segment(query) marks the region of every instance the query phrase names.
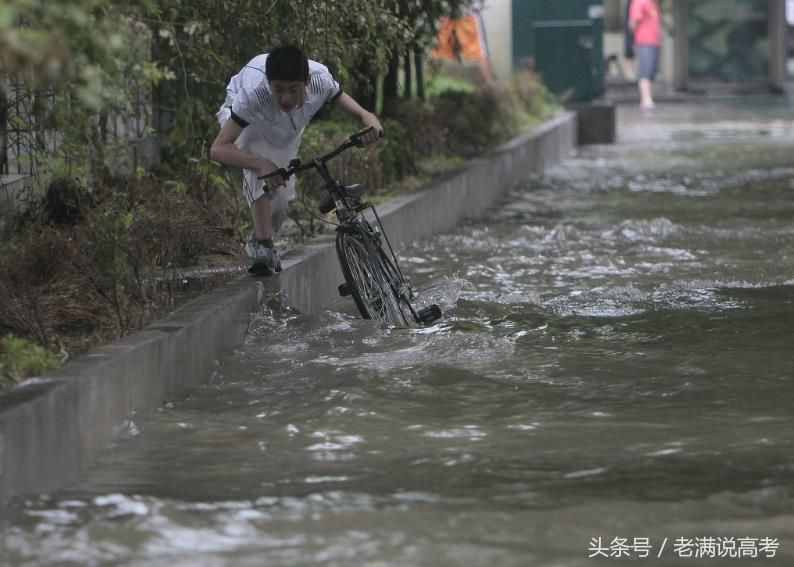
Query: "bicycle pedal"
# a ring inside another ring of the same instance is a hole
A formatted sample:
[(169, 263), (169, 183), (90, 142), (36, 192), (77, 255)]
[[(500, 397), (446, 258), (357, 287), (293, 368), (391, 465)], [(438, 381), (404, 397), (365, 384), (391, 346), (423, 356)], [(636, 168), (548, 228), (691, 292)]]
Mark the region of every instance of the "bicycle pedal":
[(440, 307), (436, 304), (433, 304), (429, 306), (419, 310), (416, 315), (419, 322), (424, 325), (428, 325), (441, 318), (442, 314)]
[(350, 285), (346, 282), (341, 284), (338, 287), (338, 291), (340, 296), (345, 297), (349, 296), (352, 294), (352, 290)]

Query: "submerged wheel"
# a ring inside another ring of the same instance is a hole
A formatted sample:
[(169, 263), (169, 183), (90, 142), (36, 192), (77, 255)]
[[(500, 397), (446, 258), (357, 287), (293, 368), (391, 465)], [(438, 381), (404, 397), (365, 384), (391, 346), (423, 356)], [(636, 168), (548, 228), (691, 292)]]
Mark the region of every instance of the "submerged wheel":
[(410, 315), (410, 306), (406, 306), (406, 300), (400, 296), (402, 284), (399, 274), (380, 247), (367, 236), (361, 233), (344, 232), (340, 231), (337, 235), (336, 242), (337, 251), (342, 271), (361, 316), (366, 319), (374, 319), (396, 325), (407, 325), (412, 319)]
[(417, 322), (416, 314), (411, 304), (413, 297), (413, 293), (404, 278), (401, 272), (383, 248), (379, 248), (378, 251), (381, 265), (388, 278), (391, 283), (391, 288), (396, 299), (396, 303), (401, 315), (401, 319), (407, 324), (411, 322)]

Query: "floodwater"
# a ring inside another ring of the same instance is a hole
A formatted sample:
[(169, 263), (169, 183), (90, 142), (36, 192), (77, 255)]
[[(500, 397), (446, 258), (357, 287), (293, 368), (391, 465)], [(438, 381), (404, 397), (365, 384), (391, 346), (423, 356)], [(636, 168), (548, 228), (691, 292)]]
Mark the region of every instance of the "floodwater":
[(132, 416), (120, 438), (74, 488), (26, 502), (4, 534), (0, 554), (9, 565), (240, 566), (581, 566), (610, 565), (628, 558), (651, 565), (794, 565), (794, 350), (794, 131), (784, 108), (712, 106), (704, 110), (675, 106), (644, 117), (632, 109), (621, 110), (621, 143), (589, 149), (513, 191), (488, 218), (401, 251), (402, 264), (427, 299), (442, 302), (445, 319), (426, 329), (383, 329), (359, 319), (347, 304), (314, 316), (298, 315), (273, 300), (258, 318), (244, 346), (219, 364), (212, 383), (149, 414)]

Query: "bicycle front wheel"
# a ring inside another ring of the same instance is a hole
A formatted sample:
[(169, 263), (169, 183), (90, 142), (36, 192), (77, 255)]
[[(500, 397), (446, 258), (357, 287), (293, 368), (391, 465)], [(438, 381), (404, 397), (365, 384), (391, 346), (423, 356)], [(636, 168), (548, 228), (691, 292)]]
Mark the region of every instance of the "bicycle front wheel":
[(338, 231), (336, 241), (337, 252), (342, 271), (361, 316), (366, 319), (376, 319), (388, 324), (405, 325), (412, 319), (410, 307), (407, 303), (407, 299), (402, 296), (402, 281), (398, 274), (378, 243), (371, 237), (361, 232)]

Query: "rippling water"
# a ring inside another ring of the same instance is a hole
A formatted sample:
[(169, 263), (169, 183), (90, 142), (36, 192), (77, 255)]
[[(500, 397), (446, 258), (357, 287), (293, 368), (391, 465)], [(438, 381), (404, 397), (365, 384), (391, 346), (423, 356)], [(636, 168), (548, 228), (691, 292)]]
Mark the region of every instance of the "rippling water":
[(794, 557), (794, 429), (791, 337), (794, 325), (794, 144), (788, 129), (730, 125), (723, 128), (669, 126), (659, 137), (592, 149), (514, 190), (485, 220), (404, 250), (401, 260), (428, 301), (441, 301), (446, 317), (427, 329), (383, 329), (357, 318), (349, 305), (311, 317), (290, 311), (273, 300), (259, 318), (244, 346), (219, 365), (211, 384), (148, 415), (132, 416), (123, 436), (76, 488), (27, 502), (5, 534), (2, 549), (9, 564), (221, 566), (232, 565), (421, 565), (578, 566), (614, 563), (622, 553), (658, 565), (704, 564), (685, 555), (744, 553), (744, 559), (713, 559), (712, 564), (791, 565)]

